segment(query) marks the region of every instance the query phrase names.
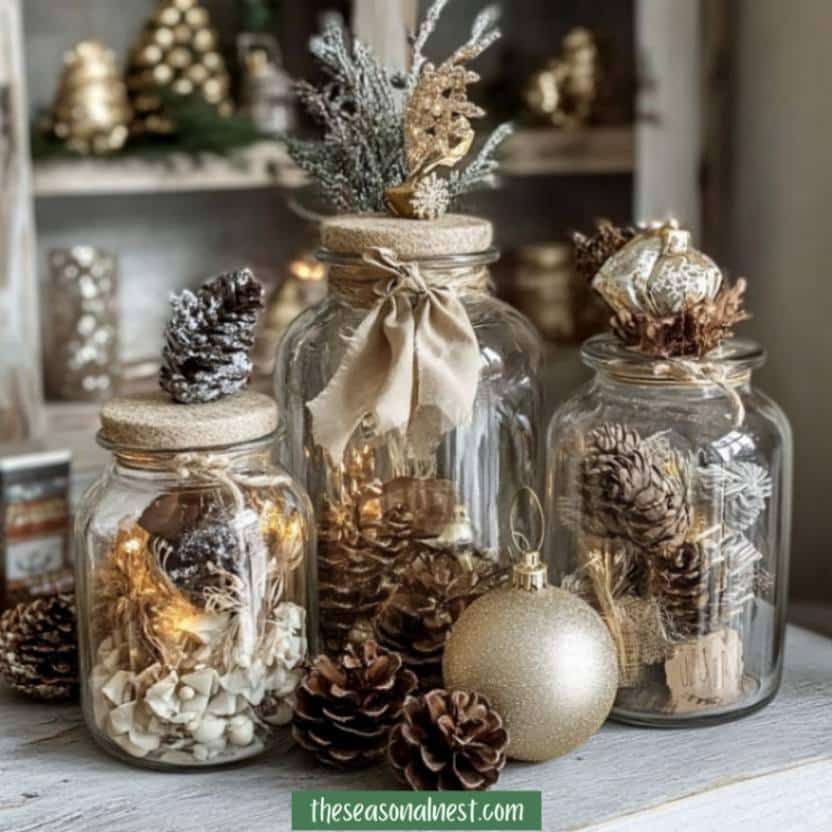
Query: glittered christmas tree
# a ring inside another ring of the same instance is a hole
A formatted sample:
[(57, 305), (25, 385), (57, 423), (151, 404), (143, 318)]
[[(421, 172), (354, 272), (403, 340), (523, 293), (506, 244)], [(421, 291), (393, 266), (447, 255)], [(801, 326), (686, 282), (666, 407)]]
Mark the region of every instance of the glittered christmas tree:
[(135, 115), (130, 131), (137, 136), (148, 134), (164, 135), (176, 132), (176, 121), (166, 104), (170, 96), (199, 99), (216, 108), (220, 115), (227, 116), (233, 112), (230, 90), (230, 79), (224, 59), (219, 50), (217, 31), (212, 27), (208, 11), (196, 0), (162, 0), (154, 15), (146, 24), (131, 54), (127, 77), (127, 85)]

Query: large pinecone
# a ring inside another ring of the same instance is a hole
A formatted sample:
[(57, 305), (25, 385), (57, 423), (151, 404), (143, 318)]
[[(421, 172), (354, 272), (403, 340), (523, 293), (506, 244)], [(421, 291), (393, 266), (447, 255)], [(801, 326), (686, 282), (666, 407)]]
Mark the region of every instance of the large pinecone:
[(691, 522), (687, 480), (681, 461), (672, 453), (642, 440), (637, 431), (620, 424), (607, 423), (590, 433), (586, 440), (586, 449), (581, 468), (582, 520), (587, 532), (602, 537), (623, 538), (648, 552), (660, 554), (677, 549), (687, 537)]
[(0, 617), (0, 673), (11, 687), (29, 696), (44, 700), (60, 700), (74, 697), (78, 689), (78, 652), (76, 634), (75, 597), (71, 594), (60, 594), (37, 599), (8, 610)]
[(314, 753), (321, 763), (340, 768), (358, 768), (372, 764), (384, 756), (392, 726), (400, 719), (405, 698), (416, 688), (416, 677), (408, 670), (403, 668), (401, 658), (368, 641), (358, 649), (350, 645), (337, 662), (323, 655), (319, 657), (296, 691), (293, 735), (301, 746)]
[(650, 586), (651, 594), (660, 601), (673, 629), (683, 636), (706, 635), (711, 626), (709, 605), (710, 601), (709, 580), (710, 560), (708, 547), (700, 543), (686, 542), (668, 558), (656, 557), (651, 564)]
[(166, 329), (159, 383), (175, 401), (187, 404), (208, 402), (234, 393), (246, 386), (252, 370), (252, 363), (249, 354), (254, 344), (254, 333), (258, 312), (263, 306), (263, 289), (249, 269), (222, 275), (206, 283), (196, 293), (186, 289), (171, 299), (173, 315)]
[(442, 659), (446, 641), (454, 624), (467, 606), (493, 584), (489, 579), (495, 568), (493, 563), (477, 552), (460, 555), (447, 550), (435, 550), (423, 545), (416, 555), (408, 562), (395, 591), (381, 608), (374, 624), (376, 638), (380, 644), (401, 654), (406, 667), (414, 671), (419, 679), (419, 689), (425, 691), (442, 685)]
[(393, 730), (390, 737), (389, 758), (392, 766), (402, 781), (414, 790), (483, 790), (495, 784), (506, 761), (506, 752), (509, 738), (501, 717), (482, 696), (474, 692), (458, 690), (452, 692), (436, 689), (420, 697), (409, 697), (404, 707), (404, 718)]

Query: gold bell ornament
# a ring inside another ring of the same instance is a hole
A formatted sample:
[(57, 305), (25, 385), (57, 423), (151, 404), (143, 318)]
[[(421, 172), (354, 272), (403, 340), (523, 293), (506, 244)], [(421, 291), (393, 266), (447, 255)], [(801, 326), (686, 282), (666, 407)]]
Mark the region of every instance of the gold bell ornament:
[[(535, 492), (524, 488), (515, 499), (511, 515), (512, 540), (522, 555), (514, 567), (511, 585), (489, 592), (466, 609), (453, 628), (444, 652), (443, 671), (445, 688), (476, 690), (488, 699), (503, 718), (510, 735), (508, 754), (511, 758), (528, 761), (541, 761), (564, 755), (584, 743), (598, 731), (610, 713), (618, 686), (618, 662), (613, 642), (601, 617), (586, 603), (565, 590), (550, 585), (540, 554), (544, 535), (543, 511)], [(537, 546), (531, 546), (528, 538), (516, 529), (521, 499), (526, 494), (540, 518), (540, 538)]]

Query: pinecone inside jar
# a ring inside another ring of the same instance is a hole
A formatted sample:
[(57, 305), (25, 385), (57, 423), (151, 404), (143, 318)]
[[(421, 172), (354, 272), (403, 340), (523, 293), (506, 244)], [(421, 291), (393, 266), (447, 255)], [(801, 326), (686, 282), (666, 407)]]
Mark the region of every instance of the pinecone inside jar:
[(325, 656), (319, 657), (296, 691), (293, 736), (302, 747), (314, 753), (320, 763), (340, 768), (358, 768), (373, 764), (384, 756), (392, 726), (399, 720), (406, 697), (416, 688), (416, 677), (403, 667), (401, 657), (385, 650), (372, 641), (367, 641), (360, 647), (349, 646), (337, 661)]
[(580, 482), (582, 505), (582, 521), (586, 532), (600, 537), (619, 538), (629, 541), (647, 552), (659, 554), (675, 551), (686, 539), (691, 523), (691, 513), (685, 467), (678, 456), (658, 442), (644, 441), (636, 430), (621, 424), (607, 423), (592, 431), (586, 439), (586, 450), (581, 466)]
[(509, 737), (500, 716), (480, 694), (459, 690), (448, 692), (437, 688), (421, 697), (409, 697), (404, 707), (404, 719), (394, 728), (390, 738), (389, 758), (393, 768), (403, 783), (415, 790), (483, 790), (495, 784), (506, 761), (506, 752)]
[(672, 627), (678, 634), (687, 636), (708, 634), (711, 625), (709, 607), (711, 598), (709, 590), (710, 560), (708, 547), (702, 543), (686, 542), (668, 558), (654, 558), (651, 565), (650, 582), (651, 594), (660, 601)]
[(75, 597), (71, 594), (58, 594), (18, 605), (4, 613), (0, 619), (0, 674), (12, 688), (31, 697), (44, 700), (60, 700), (74, 697), (78, 689), (78, 651), (77, 647)]
[(456, 553), (443, 549), (433, 549), (423, 544), (406, 566), (396, 589), (379, 611), (374, 623), (376, 638), (380, 644), (401, 654), (405, 665), (418, 676), (421, 691), (442, 686), (442, 659), (446, 641), (454, 624), (467, 606), (494, 583), (495, 564), (479, 552)]

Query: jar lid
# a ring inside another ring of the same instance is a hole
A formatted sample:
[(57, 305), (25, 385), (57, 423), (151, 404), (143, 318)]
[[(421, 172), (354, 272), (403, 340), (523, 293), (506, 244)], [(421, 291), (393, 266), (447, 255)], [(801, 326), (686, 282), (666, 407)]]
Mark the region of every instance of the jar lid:
[(104, 405), (100, 411), (101, 430), (99, 437), (103, 444), (117, 448), (154, 451), (178, 451), (215, 448), (252, 442), (268, 436), (277, 429), (278, 413), (276, 402), (266, 395), (251, 391), (244, 391), (232, 396), (203, 404), (181, 404), (172, 401), (162, 390), (149, 394), (115, 398)]
[(391, 217), (380, 214), (340, 215), (326, 220), (321, 225), (322, 246), (329, 251), (341, 254), (357, 254), (376, 247), (393, 249), (399, 258), (411, 260), (450, 256), (477, 254), (490, 248), (493, 242), (493, 227), (490, 221), (477, 217), (449, 214), (432, 221), (420, 221)]

